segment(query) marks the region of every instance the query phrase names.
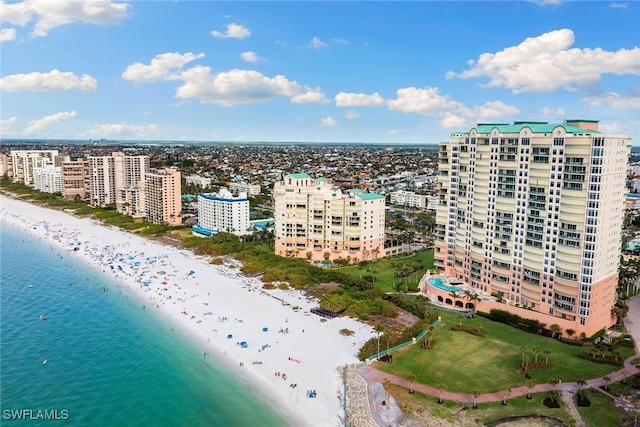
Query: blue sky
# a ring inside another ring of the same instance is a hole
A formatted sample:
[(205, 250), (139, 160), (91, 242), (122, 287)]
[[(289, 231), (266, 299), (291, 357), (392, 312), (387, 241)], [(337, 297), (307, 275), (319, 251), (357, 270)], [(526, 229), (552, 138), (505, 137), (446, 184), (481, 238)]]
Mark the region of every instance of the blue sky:
[(640, 146), (640, 3), (595, 1), (395, 2), (258, 2), (59, 0), (0, 1), (0, 106), (0, 135), (5, 138), (138, 139), (161, 140), (435, 143), (448, 140), (452, 132), (469, 130), (476, 123), (502, 123), (518, 120), (558, 122), (576, 118), (600, 120), (601, 131), (630, 135)]

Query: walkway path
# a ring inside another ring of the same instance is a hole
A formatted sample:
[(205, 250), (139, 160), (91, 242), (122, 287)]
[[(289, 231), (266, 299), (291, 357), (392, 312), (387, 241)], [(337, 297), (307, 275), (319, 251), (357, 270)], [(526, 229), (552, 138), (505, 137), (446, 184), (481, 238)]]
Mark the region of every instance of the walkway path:
[[(405, 379), (397, 376), (380, 371), (369, 365), (362, 365), (356, 369), (364, 377), (368, 384), (381, 383), (386, 378), (392, 383), (407, 388), (411, 388), (416, 391), (445, 400), (467, 403), (474, 403), (474, 398), (473, 394), (467, 393), (461, 393), (438, 389), (428, 385), (416, 383), (411, 383)], [(476, 402), (481, 403), (501, 401), (505, 398), (505, 392), (507, 398), (513, 398), (531, 393), (548, 392), (553, 390), (562, 391), (570, 391), (574, 392), (580, 389), (580, 385), (575, 382), (570, 383), (548, 384), (538, 384), (530, 389), (524, 385), (513, 388), (509, 391), (501, 391), (490, 393), (482, 394), (477, 397)], [(601, 377), (588, 380), (583, 388), (598, 388), (610, 383), (614, 383), (634, 375), (639, 372), (638, 367), (631, 365), (629, 362), (639, 356), (635, 355), (624, 361), (624, 367), (607, 375), (610, 380), (606, 381)]]
[[(475, 399), (473, 394), (453, 392), (436, 388), (425, 384), (411, 383), (404, 378), (380, 371), (370, 365), (360, 365), (357, 370), (369, 384), (369, 402), (373, 414), (375, 414), (375, 400), (371, 392), (371, 384), (382, 383), (385, 378), (391, 383), (445, 400), (474, 404), (474, 402), (479, 403), (494, 402), (521, 396), (531, 393), (549, 392), (553, 390), (576, 393), (581, 387), (577, 382), (553, 384), (538, 384), (531, 388), (524, 385), (516, 387), (507, 391), (500, 391), (478, 395)], [(627, 331), (634, 337), (636, 354), (625, 360), (622, 368), (602, 377), (587, 380), (583, 388), (587, 389), (595, 388), (617, 401), (617, 398), (604, 391), (602, 387), (609, 384), (621, 381), (640, 372), (640, 368), (629, 363), (640, 356), (640, 294), (627, 301), (630, 310), (625, 320)], [(582, 421), (578, 415), (577, 420), (579, 426)], [(380, 422), (379, 418), (373, 415), (376, 422)], [(609, 377), (606, 381), (603, 377)]]

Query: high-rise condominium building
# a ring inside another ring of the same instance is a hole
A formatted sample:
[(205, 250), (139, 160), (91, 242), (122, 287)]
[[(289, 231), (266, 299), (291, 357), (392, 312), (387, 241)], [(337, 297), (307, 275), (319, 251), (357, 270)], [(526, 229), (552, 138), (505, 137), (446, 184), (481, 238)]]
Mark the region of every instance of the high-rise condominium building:
[(149, 170), (149, 156), (127, 156), (123, 153), (119, 152), (115, 152), (110, 156), (89, 156), (87, 159), (89, 170), (89, 180), (90, 204), (94, 206), (104, 206), (110, 204), (115, 204), (119, 207), (123, 202), (120, 198), (120, 194), (119, 190), (124, 187), (136, 187), (140, 182), (145, 180), (145, 175)]
[(244, 235), (251, 234), (249, 219), (250, 217), (250, 204), (245, 193), (241, 193), (236, 197), (227, 189), (223, 188), (216, 194), (200, 194), (198, 197), (198, 225), (207, 230), (214, 232), (226, 232), (240, 236)]
[(285, 175), (283, 181), (274, 184), (275, 212), (275, 253), (282, 256), (292, 256), (314, 260), (345, 258), (362, 261), (384, 256), (384, 238), (385, 204), (384, 196), (374, 193), (363, 193), (360, 189), (342, 191), (325, 178), (314, 179), (304, 172)]
[(181, 172), (174, 168), (167, 168), (165, 169), (160, 169), (154, 172), (147, 173), (145, 177), (145, 193), (147, 214), (147, 218), (150, 222), (158, 224), (177, 225), (182, 225), (181, 212)]
[(89, 184), (88, 179), (88, 173), (87, 162), (83, 159), (79, 159), (72, 161), (66, 161), (62, 163), (63, 196), (68, 199), (74, 199), (78, 198), (83, 200), (87, 197)]
[(56, 161), (58, 154), (58, 150), (11, 150), (8, 160), (8, 174), (10, 179), (14, 182), (21, 182), (28, 186), (34, 186), (34, 172), (35, 168), (41, 168), (49, 165), (53, 166), (57, 166)]
[(47, 166), (34, 168), (34, 182), (33, 187), (40, 191), (54, 194), (57, 193), (62, 193), (63, 189), (62, 168), (51, 165), (45, 165)]
[(513, 124), (479, 124), (468, 132), (453, 134), (449, 143), (442, 144), (439, 153), (439, 204), (437, 212), (438, 235), (435, 251), (436, 265), (446, 273), (482, 291), (499, 295), (508, 302), (498, 307), (549, 325), (555, 324), (590, 335), (615, 322), (611, 310), (615, 302), (624, 204), (625, 178), (631, 141), (627, 136), (598, 133), (598, 122), (589, 120), (568, 120), (561, 124), (538, 122), (517, 122)]

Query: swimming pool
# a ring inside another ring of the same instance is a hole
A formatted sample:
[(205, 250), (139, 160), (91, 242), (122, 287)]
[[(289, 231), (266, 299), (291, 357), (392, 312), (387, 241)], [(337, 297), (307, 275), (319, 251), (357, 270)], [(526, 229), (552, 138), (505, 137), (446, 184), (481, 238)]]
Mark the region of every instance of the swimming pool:
[(460, 287), (454, 286), (450, 286), (443, 283), (442, 279), (438, 278), (429, 278), (428, 280), (430, 284), (442, 290), (444, 290), (448, 292), (459, 292), (461, 291)]

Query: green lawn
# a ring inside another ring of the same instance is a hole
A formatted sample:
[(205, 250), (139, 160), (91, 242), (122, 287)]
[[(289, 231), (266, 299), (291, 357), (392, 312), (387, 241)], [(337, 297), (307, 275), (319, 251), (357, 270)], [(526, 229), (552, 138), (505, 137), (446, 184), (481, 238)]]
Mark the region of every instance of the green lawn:
[[(382, 258), (371, 262), (364, 266), (357, 265), (343, 268), (338, 270), (356, 277), (367, 278), (371, 278), (377, 288), (384, 292), (395, 292), (394, 284), (401, 283), (416, 286), (419, 281), (426, 272), (434, 267), (434, 250), (423, 250), (409, 256), (403, 257)], [(412, 266), (417, 270), (409, 276), (403, 278), (397, 277), (396, 272), (400, 266)]]
[(575, 406), (588, 427), (615, 427), (623, 425), (631, 420), (621, 409), (616, 407), (612, 399), (600, 393), (585, 390), (585, 394), (592, 406), (586, 407)]
[[(526, 384), (526, 379), (516, 370), (522, 358), (521, 346), (526, 345), (528, 349), (525, 354), (532, 360), (536, 359), (532, 348), (537, 347), (541, 350), (537, 357), (540, 362), (545, 360), (544, 350), (550, 351), (549, 362), (553, 368), (531, 370), (532, 380), (541, 383), (547, 383), (557, 380), (568, 382), (599, 377), (607, 374), (619, 368), (610, 365), (593, 363), (577, 356), (583, 351), (582, 347), (564, 344), (556, 340), (524, 332), (509, 326), (480, 317), (464, 319), (448, 313), (441, 313), (443, 323), (432, 332), (436, 343), (432, 350), (421, 349), (419, 345), (410, 346), (394, 354), (394, 364), (379, 363), (376, 367), (382, 370), (405, 378), (411, 373), (415, 376), (417, 382), (457, 392), (480, 393), (494, 392)], [(461, 319), (463, 324), (481, 328), (485, 336), (479, 337), (460, 331), (450, 331), (450, 325), (459, 323)]]
[[(474, 410), (470, 404), (464, 404), (456, 402), (445, 401), (441, 404), (437, 404), (437, 398), (417, 392), (409, 395), (408, 390), (398, 386), (390, 385), (391, 393), (396, 401), (403, 409), (419, 419), (421, 413), (426, 412), (438, 418), (444, 419), (457, 426), (474, 426), (479, 425), (473, 420), (477, 420), (484, 424), (510, 416), (543, 415), (561, 419), (568, 425), (572, 425), (572, 417), (562, 408), (549, 408), (543, 405), (543, 400), (549, 395), (545, 393), (532, 394), (532, 399), (528, 400), (523, 396), (507, 400), (507, 406), (500, 402), (482, 403)], [(461, 412), (466, 405), (466, 410)]]

